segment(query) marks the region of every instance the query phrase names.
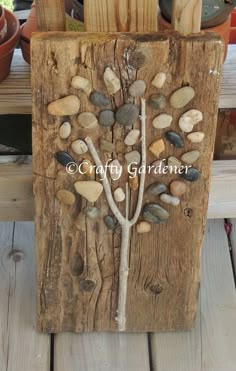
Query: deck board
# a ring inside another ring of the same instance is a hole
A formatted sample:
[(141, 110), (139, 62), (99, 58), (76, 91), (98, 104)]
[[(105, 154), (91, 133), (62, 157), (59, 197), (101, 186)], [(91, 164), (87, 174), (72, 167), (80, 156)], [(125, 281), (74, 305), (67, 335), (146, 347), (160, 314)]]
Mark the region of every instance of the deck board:
[(208, 222), (205, 239), (202, 258), (202, 280), (200, 294), (199, 312), (196, 327), (192, 332), (184, 333), (153, 334), (151, 340), (154, 369), (154, 371), (235, 371), (236, 359), (235, 351), (236, 335), (236, 296), (228, 244), (224, 228), (223, 220), (214, 220)]
[(35, 331), (35, 317), (36, 313), (35, 302), (35, 276), (34, 253), (34, 236), (33, 223), (16, 223), (15, 228), (13, 223), (0, 223), (0, 323), (0, 370), (5, 371), (49, 371), (50, 339), (49, 335), (40, 334)]

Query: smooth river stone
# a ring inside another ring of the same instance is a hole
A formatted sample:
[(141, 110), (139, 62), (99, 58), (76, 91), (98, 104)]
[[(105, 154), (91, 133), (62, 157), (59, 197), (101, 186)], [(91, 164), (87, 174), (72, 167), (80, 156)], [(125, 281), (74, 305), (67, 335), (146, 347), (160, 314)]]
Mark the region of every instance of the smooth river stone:
[(159, 158), (161, 153), (165, 150), (165, 144), (163, 140), (164, 139), (160, 139), (155, 141), (149, 146), (149, 150), (158, 158)]
[(143, 216), (145, 220), (146, 221), (151, 223), (160, 224), (166, 222), (169, 218), (170, 215), (169, 214), (167, 211), (157, 204), (152, 203), (144, 206), (143, 211)]
[(83, 159), (82, 165), (81, 168), (83, 175), (86, 175), (90, 177), (94, 177), (95, 173), (95, 171), (93, 163), (88, 159)]
[(140, 130), (136, 129), (134, 129), (130, 131), (127, 135), (124, 142), (125, 142), (126, 145), (131, 146), (135, 145), (140, 135)]
[(69, 138), (69, 137), (71, 133), (71, 126), (70, 122), (65, 122), (60, 126), (59, 133), (61, 139), (65, 139)]
[(172, 195), (166, 194), (162, 194), (160, 197), (161, 201), (167, 204), (169, 204), (173, 206), (177, 206), (181, 203), (180, 202), (179, 198), (171, 196)]
[(60, 151), (55, 154), (55, 157), (60, 164), (65, 167), (66, 167), (71, 163), (75, 163), (75, 159), (68, 153), (63, 151)]
[(190, 134), (187, 137), (190, 142), (195, 143), (201, 143), (203, 140), (205, 136), (206, 135), (202, 132), (194, 132)]
[(155, 94), (151, 95), (148, 102), (149, 106), (153, 109), (163, 109), (165, 108), (167, 103), (166, 98), (163, 94)]
[(184, 132), (189, 133), (192, 131), (195, 125), (202, 121), (203, 117), (203, 115), (201, 111), (194, 109), (192, 109), (186, 112), (180, 117), (179, 124), (180, 129)]
[(156, 183), (151, 184), (148, 188), (147, 191), (148, 194), (152, 196), (157, 196), (163, 193), (167, 192), (167, 188), (165, 184), (156, 182)]
[(88, 96), (89, 96), (92, 91), (92, 86), (89, 80), (81, 76), (75, 76), (72, 78), (71, 85), (74, 89), (81, 90)]
[(184, 107), (193, 99), (195, 95), (195, 91), (192, 87), (186, 86), (187, 87), (183, 87), (175, 91), (172, 95), (170, 99), (170, 103), (173, 108), (179, 109)]
[(105, 69), (104, 76), (104, 80), (107, 90), (110, 95), (113, 95), (117, 93), (121, 88), (121, 84), (120, 80), (115, 73), (110, 67), (108, 67)]
[(182, 165), (181, 161), (175, 157), (174, 156), (170, 156), (168, 159), (168, 167), (169, 167), (173, 170), (178, 170)]
[(100, 149), (101, 151), (111, 153), (115, 151), (115, 147), (114, 143), (108, 141), (104, 139), (100, 139)]
[(100, 112), (99, 116), (99, 120), (98, 120), (100, 125), (104, 127), (111, 127), (115, 122), (115, 115), (113, 111), (111, 110), (104, 110)]
[(117, 188), (114, 192), (114, 198), (116, 202), (123, 202), (125, 199), (125, 194), (122, 188)]
[(141, 160), (141, 156), (139, 152), (137, 151), (132, 151), (130, 152), (126, 154), (125, 153), (125, 158), (128, 164), (134, 163), (136, 165), (140, 164)]
[(194, 168), (189, 168), (186, 173), (185, 171), (181, 176), (186, 180), (191, 182), (198, 181), (196, 180), (200, 179), (201, 175), (200, 171), (198, 169)]
[(139, 111), (138, 107), (131, 103), (130, 103), (122, 105), (117, 111), (116, 114), (116, 119), (120, 125), (127, 126), (134, 125), (138, 119), (139, 115)]
[(114, 218), (108, 215), (104, 217), (104, 222), (108, 229), (110, 230), (114, 230), (116, 227), (116, 222)]
[(93, 105), (100, 107), (104, 107), (110, 105), (111, 102), (110, 99), (103, 94), (97, 91), (93, 91), (90, 95), (90, 100)]
[(78, 113), (80, 108), (80, 101), (78, 97), (73, 95), (71, 95), (60, 99), (53, 102), (48, 105), (48, 113), (55, 116), (69, 116), (74, 115)]
[(173, 117), (171, 115), (164, 113), (163, 113), (154, 118), (154, 119), (152, 123), (154, 128), (158, 129), (162, 129), (166, 128), (170, 126), (173, 120)]
[(57, 190), (56, 196), (59, 201), (66, 205), (70, 206), (74, 204), (76, 200), (76, 199), (75, 195), (71, 192), (67, 190), (63, 189), (62, 189), (58, 191)]
[(170, 185), (170, 191), (172, 195), (176, 197), (180, 197), (187, 192), (188, 187), (187, 186), (184, 182), (176, 180), (177, 181), (173, 181)]
[(139, 177), (137, 176), (133, 176), (135, 177), (129, 177), (129, 186), (131, 190), (136, 191), (139, 189)]
[(181, 160), (186, 163), (190, 165), (197, 161), (198, 160), (200, 156), (200, 152), (198, 150), (194, 150), (189, 152), (188, 152), (182, 155)]
[(158, 72), (152, 81), (152, 85), (159, 89), (161, 89), (164, 85), (166, 81), (167, 77), (165, 73), (161, 72), (159, 72), (159, 74)]
[(98, 121), (96, 117), (93, 113), (88, 112), (84, 112), (80, 114), (79, 115), (77, 121), (80, 127), (87, 129), (96, 129), (98, 126)]
[(96, 202), (101, 195), (103, 191), (103, 187), (101, 183), (94, 181), (78, 181), (74, 184), (76, 192), (86, 199), (90, 202), (92, 203)]
[(144, 221), (142, 221), (138, 223), (137, 226), (137, 233), (141, 234), (148, 233), (151, 231), (151, 225), (148, 223)]
[(111, 179), (115, 181), (119, 180), (122, 174), (123, 169), (122, 166), (118, 160), (116, 160), (118, 159), (114, 160), (109, 164), (109, 168)]
[(92, 206), (88, 206), (83, 209), (84, 214), (91, 219), (94, 220), (100, 217), (100, 210), (97, 208)]
[(84, 154), (88, 152), (88, 147), (84, 141), (79, 139), (79, 140), (74, 141), (71, 146), (72, 149), (74, 153), (75, 153), (79, 155)]
[(133, 97), (139, 97), (143, 96), (146, 90), (146, 85), (145, 81), (141, 80), (137, 80), (133, 82), (129, 88), (129, 94)]
[(184, 141), (183, 139), (177, 132), (173, 131), (169, 131), (165, 133), (165, 137), (174, 147), (179, 148), (183, 148), (184, 146)]

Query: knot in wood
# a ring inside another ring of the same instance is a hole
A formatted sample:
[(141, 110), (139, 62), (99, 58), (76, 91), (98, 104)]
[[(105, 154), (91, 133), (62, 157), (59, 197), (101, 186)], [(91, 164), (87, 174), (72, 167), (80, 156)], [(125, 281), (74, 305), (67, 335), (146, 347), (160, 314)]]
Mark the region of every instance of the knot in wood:
[(80, 288), (82, 291), (89, 292), (93, 291), (96, 286), (95, 282), (91, 280), (83, 280), (81, 281), (80, 282)]
[(9, 259), (13, 260), (16, 263), (21, 262), (19, 261), (23, 260), (24, 256), (24, 252), (20, 250), (12, 250), (8, 255)]
[(193, 214), (193, 210), (190, 208), (186, 208), (185, 207), (184, 212), (185, 217), (190, 218), (192, 218)]

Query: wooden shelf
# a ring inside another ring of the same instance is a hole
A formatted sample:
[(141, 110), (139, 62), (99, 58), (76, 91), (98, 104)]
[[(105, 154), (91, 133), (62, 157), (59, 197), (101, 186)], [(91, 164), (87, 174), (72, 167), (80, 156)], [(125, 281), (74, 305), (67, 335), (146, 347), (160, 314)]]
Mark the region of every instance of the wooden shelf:
[[(31, 114), (31, 99), (30, 76), (30, 66), (23, 60), (20, 49), (14, 51), (15, 52), (13, 60), (12, 69), (9, 77), (5, 81), (0, 84), (0, 114)], [(227, 59), (224, 65), (224, 69), (220, 99), (219, 107), (222, 109), (229, 109), (236, 108), (236, 45), (230, 45)]]

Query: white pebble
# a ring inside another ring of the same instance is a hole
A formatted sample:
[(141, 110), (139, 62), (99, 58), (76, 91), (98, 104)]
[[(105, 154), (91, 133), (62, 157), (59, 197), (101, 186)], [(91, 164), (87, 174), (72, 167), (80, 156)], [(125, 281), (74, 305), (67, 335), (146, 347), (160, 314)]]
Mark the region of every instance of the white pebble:
[(89, 80), (83, 77), (79, 76), (74, 76), (72, 79), (71, 86), (76, 89), (84, 91), (84, 92), (88, 97), (92, 91), (92, 86)]
[(109, 165), (110, 175), (112, 179), (112, 180), (116, 181), (119, 180), (122, 174), (122, 166), (118, 160), (113, 160)]
[(152, 81), (152, 85), (159, 89), (161, 89), (164, 85), (166, 81), (166, 79), (167, 77), (165, 73), (161, 72), (157, 73), (157, 74)]
[(104, 76), (104, 81), (107, 88), (109, 94), (112, 95), (113, 95), (121, 89), (121, 84), (120, 80), (114, 72), (110, 67), (108, 67), (105, 69)]
[(169, 204), (173, 206), (178, 206), (180, 203), (180, 199), (167, 194), (162, 194), (160, 197), (161, 201), (167, 204)]
[(186, 137), (193, 143), (201, 143), (203, 141), (205, 134), (202, 132), (194, 132), (190, 134)]
[(125, 194), (122, 188), (117, 188), (114, 193), (114, 198), (116, 202), (123, 202), (125, 199)]
[(77, 140), (72, 143), (71, 147), (73, 151), (73, 152), (79, 155), (83, 154), (87, 152), (88, 152), (88, 148), (86, 144), (83, 140)]
[(137, 233), (142, 234), (147, 233), (151, 231), (151, 225), (147, 222), (143, 221), (137, 224)]
[(165, 113), (161, 113), (163, 114), (159, 114), (156, 118), (155, 117), (152, 123), (154, 128), (161, 129), (163, 129), (169, 127), (171, 125), (173, 118), (171, 115)]
[(61, 139), (66, 139), (70, 136), (71, 132), (71, 124), (69, 122), (65, 122), (60, 126), (59, 133)]
[(140, 135), (140, 131), (136, 129), (134, 129), (130, 131), (127, 135), (125, 139), (125, 144), (129, 146), (131, 146), (135, 145)]

